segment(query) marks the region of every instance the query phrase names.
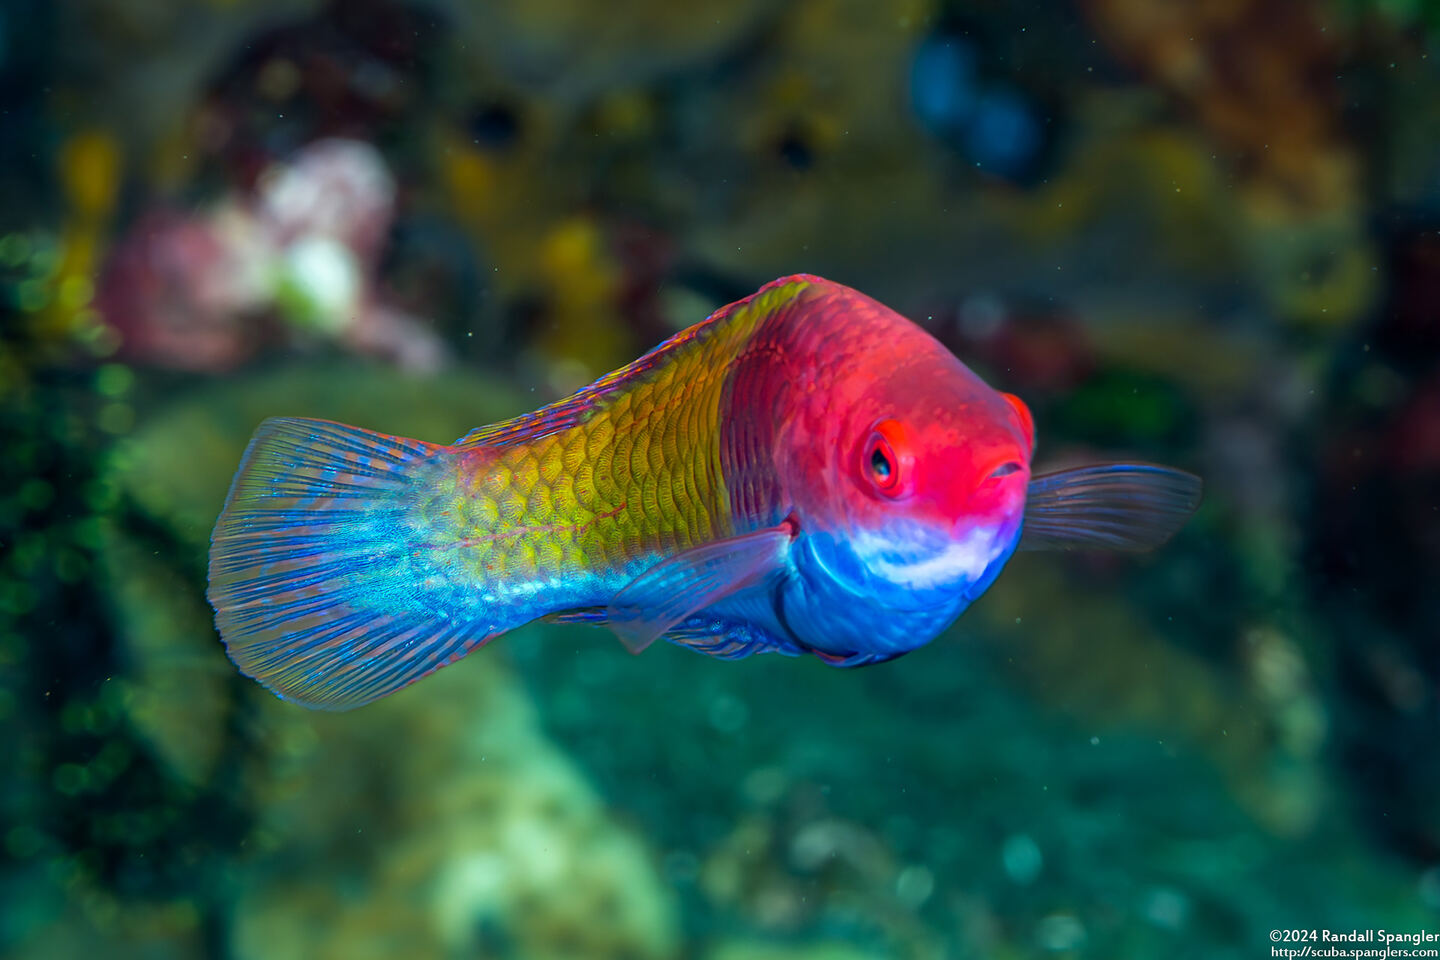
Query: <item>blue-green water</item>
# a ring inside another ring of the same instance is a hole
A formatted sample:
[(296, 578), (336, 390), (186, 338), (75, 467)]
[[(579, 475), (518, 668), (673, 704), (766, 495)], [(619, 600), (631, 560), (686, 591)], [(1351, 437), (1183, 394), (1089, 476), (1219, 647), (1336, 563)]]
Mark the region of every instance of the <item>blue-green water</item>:
[[(1242, 0), (1225, 8), (1131, 0), (1010, 4), (825, 0), (652, 3), (94, 3), (7, 7), (0, 22), (0, 287), (6, 313), (0, 345), (0, 954), (22, 958), (648, 958), (663, 959), (1272, 957), (1272, 932), (1440, 929), (1440, 593), (1440, 66), (1440, 34), (1428, 5)], [(1038, 464), (1114, 454), (1178, 464), (1206, 477), (1206, 502), (1177, 538), (1150, 556), (1018, 554), (989, 593), (935, 643), (891, 663), (852, 671), (780, 656), (721, 663), (663, 643), (633, 657), (606, 631), (578, 626), (527, 626), (405, 692), (351, 714), (316, 714), (282, 703), (234, 671), (215, 635), (203, 591), (208, 534), (246, 439), (266, 415), (311, 415), (439, 442), (554, 399), (778, 275), (814, 271), (872, 294), (924, 325), (998, 388), (1022, 395), (1037, 418)]]

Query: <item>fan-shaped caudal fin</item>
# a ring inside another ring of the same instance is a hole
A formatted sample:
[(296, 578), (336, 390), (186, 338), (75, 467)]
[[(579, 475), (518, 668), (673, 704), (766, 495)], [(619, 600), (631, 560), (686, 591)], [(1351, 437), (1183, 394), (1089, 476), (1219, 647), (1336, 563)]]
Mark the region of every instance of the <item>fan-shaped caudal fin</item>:
[(457, 615), (465, 607), (456, 601), (462, 585), (442, 552), (416, 550), (415, 495), (445, 448), (323, 421), (273, 418), (260, 426), (246, 451), (212, 536), (208, 593), (227, 652), (239, 667), (282, 698), (315, 708), (347, 710), (391, 693), (459, 657), (488, 638), (485, 626)]
[(1203, 483), (1198, 476), (1173, 468), (1158, 465), (1117, 463), (1093, 465), (1036, 476), (1029, 482), (1020, 549), (1101, 549), (1141, 551), (1157, 547), (1175, 534), (1199, 505)]

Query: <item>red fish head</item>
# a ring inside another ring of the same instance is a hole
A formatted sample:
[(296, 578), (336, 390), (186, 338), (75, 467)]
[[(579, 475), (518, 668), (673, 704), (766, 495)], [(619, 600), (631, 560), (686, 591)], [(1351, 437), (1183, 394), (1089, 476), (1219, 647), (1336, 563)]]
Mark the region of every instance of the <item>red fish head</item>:
[(1033, 421), (1020, 399), (993, 390), (923, 329), (865, 297), (842, 288), (836, 306), (849, 312), (815, 353), (822, 358), (814, 391), (800, 374), (795, 380), (800, 398), (777, 460), (786, 476), (800, 533), (797, 563), (817, 618), (833, 608), (843, 620), (813, 632), (834, 639), (833, 654), (859, 649), (861, 641), (888, 651), (923, 644), (991, 583), (1018, 541), (1033, 448)]
[(1028, 408), (1015, 396), (997, 393), (976, 380), (972, 390), (965, 379), (976, 379), (955, 360), (965, 378), (955, 378), (949, 364), (937, 364), (911, 378), (886, 378), (860, 394), (843, 429), (836, 471), (848, 482), (832, 485), (852, 528), (881, 529), (903, 519), (939, 528), (998, 526), (1018, 517), (1023, 508), (1025, 483), (1028, 479), (1033, 434)]
[[(1033, 442), (1033, 427), (1028, 410), (1020, 399), (991, 389), (946, 350), (915, 327), (914, 336), (870, 357), (871, 379), (858, 378), (837, 396), (832, 412), (840, 429), (831, 467), (835, 477), (828, 485), (828, 503), (814, 503), (816, 512), (853, 536), (873, 545), (890, 541), (881, 552), (902, 552), (906, 537), (932, 544), (942, 554), (971, 539), (974, 531), (993, 531), (997, 540), (1013, 537), (1023, 513)], [(916, 542), (916, 565), (928, 565), (929, 560)]]

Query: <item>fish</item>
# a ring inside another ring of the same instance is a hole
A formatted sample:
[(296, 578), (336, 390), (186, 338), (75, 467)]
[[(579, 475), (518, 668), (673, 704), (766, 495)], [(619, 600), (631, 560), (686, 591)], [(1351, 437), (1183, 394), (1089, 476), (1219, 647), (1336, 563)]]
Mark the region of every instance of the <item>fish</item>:
[(259, 425), (243, 456), (212, 534), (207, 592), (226, 651), (240, 670), (283, 699), (312, 708), (345, 711), (390, 694), (532, 620), (605, 625), (635, 654), (661, 639), (724, 660), (771, 652), (852, 667), (888, 661), (930, 643), (988, 588), (1017, 549), (1149, 550), (1170, 538), (1200, 504), (1202, 482), (1188, 471), (1147, 463), (1100, 463), (1032, 476), (1035, 424), (1023, 400), (990, 387), (924, 329), (859, 291), (809, 274), (778, 279), (670, 338), (643, 356), (555, 403), (441, 445), (315, 419), (273, 418)]

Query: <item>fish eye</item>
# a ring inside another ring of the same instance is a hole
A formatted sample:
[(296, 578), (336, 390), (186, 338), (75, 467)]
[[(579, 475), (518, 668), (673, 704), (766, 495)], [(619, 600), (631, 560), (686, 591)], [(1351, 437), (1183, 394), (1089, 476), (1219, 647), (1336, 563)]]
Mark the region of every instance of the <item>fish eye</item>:
[(894, 471), (891, 454), (883, 440), (873, 446), (871, 457), (871, 471), (878, 484), (883, 486), (891, 481)]
[(891, 498), (898, 498), (907, 492), (909, 485), (909, 475), (913, 470), (913, 460), (903, 428), (895, 420), (884, 420), (875, 425), (863, 449), (861, 465), (863, 474), (873, 488), (880, 493)]

